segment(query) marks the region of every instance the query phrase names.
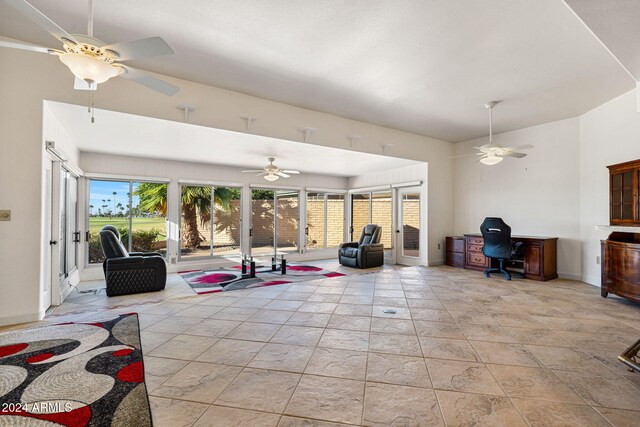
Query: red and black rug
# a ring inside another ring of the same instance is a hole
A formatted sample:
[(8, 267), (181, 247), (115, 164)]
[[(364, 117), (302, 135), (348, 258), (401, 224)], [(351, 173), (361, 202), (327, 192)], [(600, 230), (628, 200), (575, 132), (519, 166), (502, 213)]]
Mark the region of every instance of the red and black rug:
[(150, 409), (144, 378), (144, 371), (137, 313), (121, 316), (95, 323), (71, 323), (39, 327), (0, 334), (0, 426), (104, 426), (123, 427), (152, 425)]
[(181, 276), (192, 288), (197, 294), (203, 294), (266, 286), (294, 283), (326, 278), (346, 276), (346, 274), (333, 271), (314, 266), (294, 263), (286, 266), (286, 274), (282, 275), (279, 271), (273, 272), (270, 267), (256, 267), (256, 278), (250, 278), (242, 275), (241, 266), (208, 270), (193, 270), (178, 272)]

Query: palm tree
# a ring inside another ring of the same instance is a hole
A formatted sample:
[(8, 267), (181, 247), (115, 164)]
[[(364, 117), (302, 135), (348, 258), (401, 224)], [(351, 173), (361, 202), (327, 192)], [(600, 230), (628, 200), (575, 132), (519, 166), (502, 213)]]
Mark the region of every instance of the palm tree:
[(118, 207), (116, 208), (122, 212), (120, 213), (123, 213), (124, 209), (123, 205), (121, 204), (123, 203), (117, 203), (116, 207)]
[(92, 214), (92, 210), (94, 207), (94, 205), (89, 205), (90, 213), (91, 216)]
[[(191, 186), (182, 186), (181, 207), (183, 219), (183, 229), (182, 238), (185, 245), (190, 248), (197, 248), (204, 239), (200, 236), (198, 218), (201, 226), (211, 221), (211, 187)], [(139, 208), (143, 212), (156, 213), (166, 217), (167, 211), (167, 184), (141, 183), (133, 193), (140, 197)], [(228, 188), (215, 188), (213, 197), (215, 207), (225, 210), (231, 209), (231, 200), (239, 198), (239, 190)]]
[(116, 197), (115, 197), (117, 194), (116, 190), (115, 192), (114, 190), (112, 193), (114, 197), (113, 202), (114, 204), (114, 211), (116, 211)]

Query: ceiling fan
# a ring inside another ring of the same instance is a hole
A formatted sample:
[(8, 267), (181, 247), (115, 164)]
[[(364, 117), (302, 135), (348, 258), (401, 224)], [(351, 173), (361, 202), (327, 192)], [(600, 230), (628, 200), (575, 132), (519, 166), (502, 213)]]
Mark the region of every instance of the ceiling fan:
[(62, 50), (44, 47), (6, 37), (0, 36), (0, 47), (20, 49), (55, 55), (63, 62), (76, 77), (74, 88), (81, 90), (95, 90), (97, 85), (117, 76), (133, 81), (165, 95), (172, 96), (178, 92), (179, 88), (120, 62), (130, 60), (176, 53), (161, 37), (154, 37), (124, 42), (120, 42), (109, 45), (93, 37), (93, 0), (88, 0), (89, 8), (87, 35), (69, 34), (46, 16), (25, 0), (3, 0), (29, 19), (48, 32), (62, 43)]
[(489, 111), (489, 142), (479, 147), (472, 147), (480, 151), (477, 153), (452, 157), (453, 158), (457, 158), (473, 156), (481, 156), (476, 160), (486, 165), (494, 165), (499, 163), (506, 157), (524, 158), (527, 154), (518, 152), (517, 150), (530, 149), (535, 147), (530, 144), (521, 145), (512, 147), (503, 147), (499, 145), (494, 145), (492, 139), (492, 109), (501, 101), (491, 101), (485, 104), (485, 106)]
[(269, 164), (262, 169), (258, 170), (246, 170), (241, 172), (246, 173), (253, 173), (258, 172), (257, 176), (264, 176), (264, 179), (268, 181), (276, 181), (280, 177), (285, 178), (289, 178), (291, 174), (300, 174), (300, 172), (296, 170), (283, 170), (273, 164), (276, 158), (272, 157), (268, 157)]

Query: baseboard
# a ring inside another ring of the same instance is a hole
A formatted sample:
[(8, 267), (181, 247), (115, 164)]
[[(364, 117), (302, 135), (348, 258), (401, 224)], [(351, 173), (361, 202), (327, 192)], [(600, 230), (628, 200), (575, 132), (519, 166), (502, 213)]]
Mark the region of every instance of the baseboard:
[(0, 317), (0, 326), (13, 325), (23, 323), (33, 322), (41, 320), (45, 317), (45, 310), (41, 310), (36, 313), (32, 313), (21, 315), (16, 316)]
[(577, 281), (583, 281), (583, 279), (581, 275), (572, 274), (562, 273), (558, 273), (558, 277), (562, 279), (572, 280)]

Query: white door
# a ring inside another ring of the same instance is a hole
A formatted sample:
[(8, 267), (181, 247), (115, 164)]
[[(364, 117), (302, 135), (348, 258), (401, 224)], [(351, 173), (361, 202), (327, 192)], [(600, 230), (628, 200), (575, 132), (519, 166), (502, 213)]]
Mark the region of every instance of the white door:
[(44, 260), (48, 264), (44, 266), (44, 279), (41, 285), (41, 310), (45, 310), (50, 307), (52, 298), (51, 294), (52, 284), (52, 270), (54, 261), (52, 257), (52, 247), (57, 239), (52, 234), (52, 220), (53, 216), (52, 203), (53, 181), (52, 172), (52, 161), (45, 159), (44, 171), (45, 175), (45, 197), (44, 212), (45, 216), (44, 225), (44, 239), (46, 240), (44, 243), (45, 253)]
[(423, 222), (422, 213), (421, 187), (407, 187), (398, 189), (398, 196), (396, 199), (397, 212), (396, 233), (397, 238), (395, 247), (397, 252), (396, 260), (398, 264), (407, 265), (420, 265), (422, 252), (427, 248), (421, 248), (421, 237), (424, 233), (420, 230)]

